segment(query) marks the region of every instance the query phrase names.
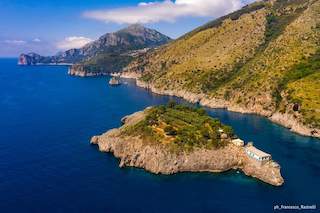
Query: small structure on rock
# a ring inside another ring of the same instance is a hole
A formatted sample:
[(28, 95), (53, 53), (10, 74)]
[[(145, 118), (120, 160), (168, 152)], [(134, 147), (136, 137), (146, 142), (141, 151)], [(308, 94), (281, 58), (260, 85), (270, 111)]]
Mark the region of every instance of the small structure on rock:
[(220, 137), (222, 139), (228, 139), (228, 135), (226, 133), (222, 133)]
[(234, 145), (241, 147), (245, 146), (244, 145), (244, 141), (238, 138), (234, 139), (231, 141)]
[(271, 159), (271, 155), (262, 151), (258, 149), (252, 145), (248, 144), (245, 148), (245, 151), (248, 156), (252, 159), (256, 161), (261, 164), (263, 164), (270, 161)]

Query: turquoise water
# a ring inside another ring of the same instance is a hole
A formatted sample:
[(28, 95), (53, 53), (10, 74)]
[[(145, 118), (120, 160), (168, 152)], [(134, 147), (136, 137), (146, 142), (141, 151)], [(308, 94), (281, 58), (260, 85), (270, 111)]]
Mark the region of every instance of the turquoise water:
[(225, 110), (208, 110), (211, 115), (220, 119), (225, 123), (233, 126), (237, 134), (247, 141), (254, 141), (256, 146), (272, 154), (274, 159), (280, 163), (285, 183), (281, 188), (273, 187), (234, 171), (221, 174), (201, 173), (186, 173), (169, 176), (151, 174), (139, 169), (130, 168), (122, 169), (118, 167), (118, 161), (109, 154), (100, 153), (95, 146), (88, 145), (91, 135), (100, 134), (111, 128), (118, 127), (120, 119), (124, 116), (149, 106), (166, 103), (169, 97), (155, 95), (136, 87), (132, 82), (116, 87), (110, 87), (107, 82), (107, 78), (81, 78), (67, 76), (67, 67), (22, 67), (16, 66), (16, 59), (0, 59), (0, 212), (163, 212), (272, 212), (274, 205), (282, 205), (316, 204), (320, 205), (320, 140), (300, 136), (270, 122), (262, 117), (229, 112)]

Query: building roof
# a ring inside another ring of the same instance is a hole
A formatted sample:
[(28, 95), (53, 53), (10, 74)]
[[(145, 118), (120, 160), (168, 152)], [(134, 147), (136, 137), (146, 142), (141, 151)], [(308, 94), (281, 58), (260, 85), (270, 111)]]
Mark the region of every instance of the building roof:
[(270, 157), (271, 155), (260, 150), (253, 146), (247, 146), (246, 149), (248, 151), (252, 153), (253, 153), (259, 157)]
[(244, 141), (238, 138), (237, 139), (233, 139), (232, 142), (242, 142), (240, 143), (244, 142)]

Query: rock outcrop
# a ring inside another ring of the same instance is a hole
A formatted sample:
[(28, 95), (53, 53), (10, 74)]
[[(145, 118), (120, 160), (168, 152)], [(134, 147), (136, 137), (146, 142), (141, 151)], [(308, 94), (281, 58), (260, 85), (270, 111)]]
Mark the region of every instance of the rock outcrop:
[(143, 168), (150, 172), (157, 174), (172, 174), (180, 172), (221, 172), (233, 169), (238, 170), (242, 170), (246, 175), (254, 177), (275, 186), (281, 186), (284, 182), (284, 181), (280, 173), (280, 167), (275, 163), (271, 161), (262, 165), (258, 164), (246, 155), (243, 147), (239, 147), (232, 144), (231, 143), (222, 148), (214, 149), (197, 148), (190, 152), (172, 152), (164, 144), (149, 143), (137, 136), (135, 137), (126, 136), (122, 135), (121, 129), (122, 129), (135, 124), (143, 119), (145, 115), (144, 111), (125, 117), (122, 121), (125, 123), (121, 128), (111, 130), (102, 135), (92, 137), (91, 143), (99, 146), (99, 150), (103, 152), (111, 152), (116, 157), (120, 159), (120, 167), (130, 166), (134, 167)]
[(80, 61), (87, 57), (86, 53), (83, 50), (79, 49), (71, 49), (64, 52), (59, 53), (54, 56), (42, 56), (38, 54), (34, 53), (22, 54), (19, 57), (18, 61), (18, 65), (70, 65), (78, 61)]
[(18, 65), (35, 65), (39, 63), (44, 60), (44, 57), (41, 56), (35, 53), (30, 53), (28, 54), (21, 54), (19, 57), (18, 61)]
[(86, 69), (84, 65), (79, 64), (75, 64), (75, 65), (70, 66), (68, 70), (68, 74), (72, 76), (86, 77), (90, 77), (99, 76), (109, 75), (109, 73), (107, 72), (91, 72)]

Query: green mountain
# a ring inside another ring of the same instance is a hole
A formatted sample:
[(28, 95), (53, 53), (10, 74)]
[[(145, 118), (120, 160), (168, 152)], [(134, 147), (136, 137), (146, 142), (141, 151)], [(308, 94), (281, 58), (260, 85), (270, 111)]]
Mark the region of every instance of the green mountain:
[(154, 51), (149, 52), (130, 63), (124, 70), (124, 75), (139, 74), (138, 85), (148, 88), (157, 93), (180, 96), (192, 101), (211, 107), (223, 107), (236, 111), (263, 115), (304, 135), (320, 136), (320, 17), (320, 0), (271, 0), (256, 2), (245, 7), (240, 10), (211, 22)]

